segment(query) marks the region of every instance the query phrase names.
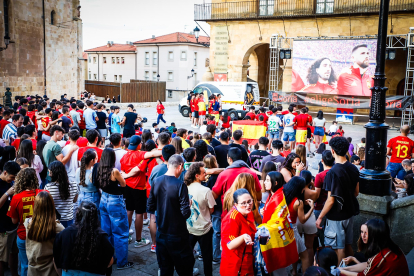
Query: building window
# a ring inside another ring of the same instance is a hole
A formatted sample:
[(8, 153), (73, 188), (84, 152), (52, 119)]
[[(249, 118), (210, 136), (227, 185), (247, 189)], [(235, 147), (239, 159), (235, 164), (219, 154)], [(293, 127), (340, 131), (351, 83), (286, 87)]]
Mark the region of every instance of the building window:
[(97, 80), (97, 74), (94, 74), (94, 80)]
[(93, 63), (96, 63), (96, 57), (93, 57)]
[(118, 81), (117, 75), (114, 75), (114, 81)]
[(334, 7), (334, 0), (317, 0), (316, 3), (316, 13), (319, 14), (328, 14), (333, 13)]
[(172, 98), (172, 90), (168, 90), (168, 98)]
[(174, 55), (173, 51), (169, 51), (168, 56), (168, 61), (173, 61), (174, 59)]
[(260, 0), (259, 5), (259, 15), (262, 16), (268, 16), (273, 15), (274, 11), (274, 0)]
[(186, 51), (181, 51), (181, 55), (180, 59), (184, 61), (188, 60), (187, 59), (187, 55)]
[(105, 74), (103, 74), (103, 78), (106, 82), (107, 78), (107, 75)]
[(115, 64), (115, 57), (112, 57), (112, 64)]
[(173, 76), (173, 72), (171, 71), (169, 71), (168, 74), (168, 81), (173, 81), (174, 80)]
[(145, 71), (145, 75), (144, 76), (145, 80), (149, 80), (149, 71)]
[(56, 21), (55, 23), (56, 13), (54, 10), (51, 12), (51, 22), (50, 20), (51, 24), (51, 25), (55, 25)]
[(106, 57), (103, 57), (103, 63), (106, 63)]
[(157, 65), (157, 52), (153, 52), (153, 65)]
[(92, 57), (88, 56), (88, 62), (91, 63), (91, 58)]
[(91, 80), (92, 80), (91, 75), (91, 71), (89, 71), (89, 74), (88, 79)]
[(197, 64), (197, 52), (194, 52), (194, 65), (196, 68)]
[(116, 63), (119, 64), (120, 62), (120, 60), (118, 56), (116, 59)]
[(153, 78), (152, 76), (153, 81), (157, 81), (157, 72), (155, 71), (153, 71)]
[(124, 57), (121, 57), (121, 63), (124, 64), (125, 62), (125, 61)]
[(149, 52), (145, 52), (145, 65), (149, 65), (150, 63), (150, 56)]

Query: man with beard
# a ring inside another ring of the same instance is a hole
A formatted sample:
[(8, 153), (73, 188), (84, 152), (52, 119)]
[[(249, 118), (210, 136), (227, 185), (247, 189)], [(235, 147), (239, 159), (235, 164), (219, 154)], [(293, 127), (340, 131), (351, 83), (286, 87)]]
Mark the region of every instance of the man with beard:
[(335, 88), (336, 84), (336, 77), (334, 71), (332, 67), (331, 60), (327, 58), (322, 58), (315, 61), (311, 66), (308, 71), (307, 79), (309, 84), (302, 88), (299, 92), (306, 92), (328, 94), (337, 94), (337, 89)]
[(362, 44), (357, 46), (353, 48), (351, 57), (354, 64), (349, 68), (345, 69), (340, 75), (338, 81), (338, 94), (342, 95), (365, 96), (371, 96), (371, 92), (370, 88), (373, 87), (373, 81), (372, 76), (369, 75), (367, 71), (369, 67), (369, 57), (370, 53), (366, 44)]

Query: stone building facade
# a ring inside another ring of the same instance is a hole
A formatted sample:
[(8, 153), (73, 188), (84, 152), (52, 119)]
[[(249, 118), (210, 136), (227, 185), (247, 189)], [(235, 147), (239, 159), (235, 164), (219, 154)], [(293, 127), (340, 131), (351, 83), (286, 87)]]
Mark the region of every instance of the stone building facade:
[[(213, 74), (215, 63), (216, 33), (215, 29), (225, 26), (227, 30), (229, 39), (228, 48), (228, 81), (245, 81), (249, 78), (258, 82), (262, 97), (266, 97), (269, 90), (270, 38), (276, 34), (286, 37), (320, 37), (359, 36), (376, 35), (378, 31), (378, 9), (380, 0), (352, 0), (348, 1), (326, 0), (293, 0), (281, 1), (275, 0), (239, 1), (229, 2), (222, 0), (212, 0), (212, 4), (205, 4), (195, 5), (195, 20), (208, 22), (211, 28), (210, 53), (210, 67)], [(403, 1), (391, 0), (390, 13), (388, 24), (388, 35), (405, 34), (410, 33), (410, 27), (414, 27), (414, 0)], [(389, 88), (387, 95), (401, 94), (404, 88), (403, 84), (406, 75), (407, 51), (401, 49), (397, 49), (395, 60), (386, 60), (386, 84)], [(292, 59), (279, 60), (281, 65), (278, 69), (283, 71), (279, 89), (287, 92), (291, 92), (291, 85)], [(322, 3), (326, 11), (320, 12)], [(364, 113), (369, 112), (362, 110), (358, 112)]]
[[(82, 70), (83, 59), (82, 54), (82, 21), (80, 17), (80, 0), (38, 0), (34, 1), (16, 0), (0, 0), (0, 47), (6, 47), (3, 40), (6, 30), (6, 23), (8, 23), (8, 29), (11, 42), (6, 49), (0, 52), (0, 96), (3, 96), (7, 86), (11, 89), (13, 96), (24, 95), (47, 94), (49, 98), (57, 98), (66, 93), (69, 97), (77, 95), (84, 87), (84, 76)], [(44, 5), (45, 18), (43, 21), (43, 6)], [(9, 10), (5, 12), (4, 7)], [(3, 1), (7, 1), (6, 6)]]

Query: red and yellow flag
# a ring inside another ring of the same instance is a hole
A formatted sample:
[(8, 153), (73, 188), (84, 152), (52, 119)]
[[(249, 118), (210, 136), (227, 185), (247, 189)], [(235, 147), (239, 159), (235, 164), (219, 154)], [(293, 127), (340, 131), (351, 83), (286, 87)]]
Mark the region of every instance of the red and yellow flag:
[(262, 121), (244, 120), (240, 120), (238, 121), (233, 121), (232, 128), (232, 133), (236, 130), (242, 130), (243, 134), (242, 139), (248, 141), (249, 145), (253, 145), (257, 143), (260, 137), (264, 137), (266, 134), (267, 125), (266, 123)]
[(265, 245), (261, 245), (261, 249), (266, 265), (266, 267), (269, 273), (278, 269), (286, 267), (294, 263), (298, 260), (298, 253), (293, 230), (291, 226), (290, 216), (282, 188), (275, 192), (266, 204), (263, 217), (263, 224), (257, 228), (264, 226), (270, 231), (270, 241)]

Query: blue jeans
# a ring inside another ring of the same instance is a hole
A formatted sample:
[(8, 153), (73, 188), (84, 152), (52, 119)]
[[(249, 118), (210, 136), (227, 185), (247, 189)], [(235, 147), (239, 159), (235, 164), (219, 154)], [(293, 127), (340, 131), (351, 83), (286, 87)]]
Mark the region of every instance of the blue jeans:
[(403, 167), (402, 167), (401, 163), (395, 163), (389, 162), (387, 168), (386, 168), (390, 173), (393, 178), (394, 178), (398, 175), (400, 171), (404, 171)]
[(110, 242), (114, 247), (117, 259), (117, 266), (120, 267), (127, 265), (128, 253), (128, 246), (129, 228), (126, 208), (124, 200), (122, 195), (113, 195), (103, 192), (102, 194), (101, 201), (99, 206), (101, 218), (101, 227), (109, 236)]
[(84, 201), (89, 201), (95, 204), (97, 208), (99, 208), (100, 202), (100, 197), (101, 197), (99, 192), (84, 192), (80, 191), (79, 193), (77, 202), (79, 207), (83, 200)]
[(165, 123), (167, 122), (163, 119), (163, 115), (165, 114), (158, 114), (157, 121), (157, 126), (159, 124), (160, 120), (164, 122)]
[(21, 240), (18, 236), (17, 239), (17, 246), (19, 250), (18, 256), (20, 261), (21, 266), (21, 270), (20, 275), (23, 276), (27, 276), (28, 272), (28, 259), (26, 253), (26, 242), (25, 240)]
[(78, 270), (66, 270), (68, 271), (62, 270), (62, 276), (100, 276), (102, 275), (86, 272)]
[(221, 258), (220, 242), (221, 240), (221, 216), (218, 216), (212, 215), (211, 219), (212, 219), (213, 236), (213, 260), (220, 260)]
[(66, 228), (73, 224), (74, 220), (72, 219), (73, 220), (65, 221), (60, 221), (61, 224)]

